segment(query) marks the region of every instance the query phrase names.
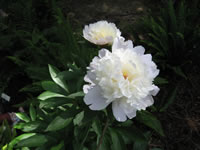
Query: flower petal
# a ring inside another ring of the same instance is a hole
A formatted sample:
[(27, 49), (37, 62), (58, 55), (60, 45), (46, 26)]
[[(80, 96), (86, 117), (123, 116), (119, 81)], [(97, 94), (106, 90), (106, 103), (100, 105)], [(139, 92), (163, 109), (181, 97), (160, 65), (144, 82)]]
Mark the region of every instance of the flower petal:
[(131, 119), (134, 118), (136, 115), (136, 111), (138, 110), (134, 109), (133, 109), (131, 113), (128, 113), (126, 114), (130, 120)]
[(118, 37), (120, 38), (115, 38), (112, 46), (112, 50), (113, 52), (118, 49), (132, 49), (133, 48), (133, 44), (132, 41), (128, 40), (129, 41), (124, 41), (126, 40), (122, 37)]
[(159, 91), (160, 90), (157, 86), (153, 85), (154, 89), (150, 92), (153, 96), (156, 96)]
[(114, 101), (112, 104), (112, 108), (113, 114), (116, 119), (117, 120), (121, 122), (123, 122), (127, 120), (126, 114), (125, 113), (121, 107), (120, 106), (119, 99), (118, 101)]
[(101, 58), (105, 56), (108, 50), (104, 49), (101, 49), (99, 52), (99, 57)]
[(145, 50), (143, 46), (137, 46), (132, 49), (137, 53), (137, 54), (142, 55), (144, 54)]
[(119, 29), (117, 29), (116, 25), (113, 23), (109, 23), (106, 21), (98, 21), (98, 22), (90, 24), (85, 26), (83, 30), (83, 36), (84, 38), (92, 43), (99, 45), (112, 44), (115, 37), (120, 37), (121, 33)]
[(148, 95), (145, 99), (144, 97), (145, 103), (147, 107), (152, 105), (154, 102), (154, 100), (152, 96)]
[(89, 92), (85, 95), (84, 100), (84, 101), (87, 105), (91, 105), (88, 107), (92, 110), (101, 110), (105, 108), (110, 104), (108, 103), (107, 103), (105, 98), (103, 97), (102, 97), (101, 93), (102, 91), (100, 87), (98, 86), (96, 86), (94, 87), (88, 91)]

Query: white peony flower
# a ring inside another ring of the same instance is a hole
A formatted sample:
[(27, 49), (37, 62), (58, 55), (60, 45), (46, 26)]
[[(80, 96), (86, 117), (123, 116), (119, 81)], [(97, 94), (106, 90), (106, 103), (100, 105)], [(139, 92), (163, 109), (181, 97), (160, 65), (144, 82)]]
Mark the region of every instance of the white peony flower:
[(90, 64), (87, 74), (84, 79), (84, 80), (90, 84), (84, 85), (83, 89), (85, 94), (84, 101), (89, 107), (92, 110), (101, 110), (107, 107), (112, 102), (112, 110), (115, 118), (119, 121), (126, 121), (127, 117), (131, 119), (136, 116), (136, 110), (145, 110), (149, 106), (153, 104), (153, 100), (152, 95), (154, 96), (159, 92), (159, 88), (153, 84), (153, 79), (160, 73), (156, 65), (152, 60), (152, 56), (149, 54), (144, 54), (145, 50), (142, 46), (138, 46), (134, 47), (131, 41), (127, 41), (125, 42), (123, 38), (116, 38), (114, 41), (111, 52), (106, 49), (101, 49), (99, 52), (99, 57), (95, 57)]
[(109, 23), (106, 21), (98, 21), (98, 22), (91, 24), (85, 26), (83, 31), (83, 35), (85, 39), (97, 45), (103, 45), (108, 44), (112, 45), (113, 42), (116, 37), (120, 37), (121, 33), (119, 29), (118, 30), (114, 23)]

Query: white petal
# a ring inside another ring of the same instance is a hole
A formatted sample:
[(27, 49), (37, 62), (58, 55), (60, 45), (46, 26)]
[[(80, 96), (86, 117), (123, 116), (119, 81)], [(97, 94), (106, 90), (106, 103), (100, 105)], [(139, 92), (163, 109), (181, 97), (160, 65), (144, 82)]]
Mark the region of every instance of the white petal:
[(142, 58), (143, 62), (149, 66), (155, 65), (152, 60), (152, 55), (150, 54), (145, 54), (147, 55), (142, 55)]
[(100, 87), (98, 86), (93, 87), (91, 90), (87, 91), (89, 92), (85, 95), (84, 99), (84, 101), (87, 105), (91, 105), (88, 107), (92, 110), (101, 110), (105, 108), (110, 104), (108, 103), (107, 103), (105, 98), (103, 96), (102, 98), (101, 92), (102, 92)]
[(154, 102), (153, 97), (149, 95), (143, 99), (144, 103), (145, 103), (146, 107), (151, 106)]
[(136, 111), (138, 110), (134, 109), (132, 109), (134, 110), (130, 113), (125, 114), (128, 116), (129, 120), (130, 119), (134, 118), (136, 115)]
[(83, 87), (83, 91), (86, 95), (88, 92), (92, 87), (91, 85), (84, 85)]
[(159, 91), (160, 90), (157, 86), (153, 85), (154, 88), (151, 92), (152, 95), (155, 96), (156, 96)]
[(99, 57), (101, 58), (105, 56), (108, 50), (106, 49), (101, 49), (99, 52)]
[[(87, 82), (93, 83), (96, 79), (96, 77), (95, 73), (94, 73), (90, 71), (88, 71), (86, 76), (85, 76), (84, 80)], [(89, 80), (89, 81), (88, 82), (88, 80)]]
[(125, 113), (121, 107), (120, 108), (119, 101), (114, 101), (112, 104), (112, 108), (113, 114), (116, 119), (117, 120), (121, 122), (123, 122), (127, 120), (127, 118)]
[(112, 44), (115, 37), (120, 37), (121, 33), (114, 23), (109, 23), (106, 21), (98, 21), (98, 22), (91, 24), (85, 26), (83, 30), (83, 37), (92, 43), (99, 45)]
[(145, 54), (147, 55), (142, 55), (142, 59), (144, 64), (148, 66), (149, 71), (149, 75), (148, 76), (152, 78), (155, 78), (159, 73), (159, 68), (158, 70), (156, 65), (152, 60), (152, 56), (149, 54)]
[(137, 54), (142, 55), (144, 54), (145, 50), (143, 46), (137, 46), (132, 49), (137, 53)]
[(115, 38), (112, 46), (112, 50), (113, 52), (118, 49), (132, 49), (133, 48), (133, 44), (131, 40), (125, 41), (126, 40), (122, 37), (118, 37), (120, 38)]

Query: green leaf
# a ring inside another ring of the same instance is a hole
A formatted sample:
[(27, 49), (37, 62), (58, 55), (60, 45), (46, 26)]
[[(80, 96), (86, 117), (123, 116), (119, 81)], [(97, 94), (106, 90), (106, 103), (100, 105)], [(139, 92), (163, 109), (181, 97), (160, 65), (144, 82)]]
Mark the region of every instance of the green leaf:
[(66, 104), (73, 104), (74, 100), (68, 99), (64, 97), (53, 97), (55, 98), (50, 98), (44, 101), (40, 101), (40, 103), (39, 107), (42, 108), (48, 108), (62, 106)]
[(42, 90), (41, 85), (40, 87), (40, 82), (34, 82), (34, 83), (27, 85), (19, 90), (21, 92), (41, 92)]
[(25, 139), (19, 141), (16, 146), (17, 148), (22, 147), (39, 147), (47, 143), (47, 141), (48, 143), (50, 138), (46, 135), (39, 134), (35, 134), (35, 135), (29, 137)]
[(48, 65), (49, 67), (49, 71), (52, 79), (55, 83), (61, 87), (68, 93), (69, 93), (68, 87), (67, 86), (65, 82), (62, 78), (58, 77), (59, 70), (56, 68), (50, 65)]
[(77, 109), (74, 108), (76, 107), (71, 107), (71, 108), (59, 115), (54, 119), (51, 122), (48, 126), (46, 130), (47, 131), (54, 131), (59, 130), (66, 127), (67, 126), (71, 123), (73, 119), (72, 117), (73, 117), (81, 111)]
[(78, 92), (71, 94), (66, 97), (69, 98), (73, 99), (77, 97), (83, 97), (85, 94), (82, 92)]
[(30, 119), (27, 115), (26, 113), (16, 113), (16, 116), (20, 119), (26, 122), (29, 122), (30, 120)]
[(134, 143), (133, 150), (147, 150), (149, 143), (148, 143), (150, 139), (151, 135), (151, 132), (149, 131), (143, 134), (147, 140), (145, 141), (135, 141)]
[(56, 131), (66, 127), (67, 126), (72, 122), (72, 118), (69, 118), (67, 119), (60, 116), (57, 116), (48, 126), (46, 130), (47, 131)]
[(32, 104), (31, 103), (29, 110), (30, 116), (33, 122), (34, 121), (36, 120), (36, 111)]
[(65, 96), (57, 93), (49, 92), (51, 91), (46, 91), (44, 92), (38, 96), (39, 101), (40, 100), (44, 100), (55, 97), (67, 97)]
[(122, 137), (121, 136), (115, 129), (109, 128), (110, 133), (112, 141), (112, 150), (126, 150), (126, 147)]
[(73, 120), (74, 125), (81, 125), (81, 123), (84, 117), (84, 111), (83, 111), (79, 113), (78, 113)]
[(133, 150), (147, 150), (148, 146), (148, 142), (135, 142), (133, 148)]
[(80, 126), (76, 126), (74, 130), (74, 136), (76, 140), (76, 145), (74, 145), (74, 149), (81, 150), (83, 149), (85, 141), (86, 141), (90, 128), (90, 125), (85, 126), (87, 127), (83, 126), (79, 127)]
[(76, 78), (75, 74), (76, 75), (77, 74), (72, 71), (64, 71), (59, 73), (58, 72), (58, 77), (63, 79), (66, 80), (71, 80)]
[(41, 83), (44, 90), (49, 91), (54, 93), (58, 93), (64, 95), (66, 95), (66, 93), (62, 88), (52, 81), (44, 81)]
[(24, 134), (23, 134), (17, 137), (10, 142), (8, 146), (8, 150), (13, 150), (13, 147), (20, 141), (28, 138), (32, 136), (36, 135), (36, 133), (26, 133)]
[(154, 84), (158, 85), (163, 84), (168, 84), (168, 81), (164, 78), (160, 77), (156, 77), (154, 81)]
[(40, 121), (30, 121), (32, 122), (24, 123), (19, 123), (14, 126), (14, 128), (19, 129), (20, 129), (25, 132), (32, 132), (38, 130), (36, 129), (40, 130), (44, 129), (46, 126), (46, 124), (44, 122)]
[(24, 147), (20, 150), (31, 150), (27, 147)]
[(164, 106), (160, 109), (160, 112), (162, 112), (166, 111), (170, 104), (171, 105), (173, 103), (176, 97), (177, 92), (178, 88), (178, 86), (176, 86), (167, 99), (167, 101)]
[(154, 116), (149, 112), (145, 111), (139, 111), (137, 114), (137, 115), (136, 119), (140, 122), (144, 124), (153, 129), (162, 136), (164, 136), (164, 133), (162, 128), (161, 125), (160, 121)]
[(108, 134), (105, 134), (103, 138), (102, 144), (100, 146), (99, 150), (111, 150), (112, 141), (111, 140)]
[(125, 142), (126, 139), (126, 141), (135, 142), (137, 141), (142, 142), (146, 142), (147, 140), (141, 131), (137, 128), (132, 125), (131, 127), (121, 127), (115, 128), (120, 134), (123, 138)]
[(49, 150), (64, 150), (65, 148), (64, 141), (61, 141), (58, 145), (51, 147), (51, 149)]
[(178, 75), (179, 75), (185, 79), (187, 80), (187, 76), (185, 75), (180, 67), (174, 67), (172, 68), (174, 72)]
[(153, 148), (150, 150), (162, 150), (164, 149), (158, 148)]
[(92, 127), (98, 136), (100, 137), (102, 133), (102, 125), (101, 121), (97, 118), (94, 118), (96, 119), (93, 119)]

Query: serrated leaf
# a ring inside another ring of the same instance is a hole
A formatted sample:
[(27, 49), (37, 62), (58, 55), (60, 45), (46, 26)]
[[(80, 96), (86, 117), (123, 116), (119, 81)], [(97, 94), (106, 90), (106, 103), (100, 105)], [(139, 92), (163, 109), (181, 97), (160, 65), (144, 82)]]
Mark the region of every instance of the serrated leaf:
[(153, 129), (162, 136), (164, 136), (164, 133), (162, 128), (161, 125), (160, 121), (154, 116), (150, 113), (146, 111), (141, 111), (137, 113), (137, 115), (136, 119), (140, 122)]
[(44, 92), (38, 96), (38, 99), (41, 100), (45, 100), (50, 98), (59, 97), (65, 97), (67, 96), (56, 93), (48, 91), (46, 91)]
[(62, 78), (58, 77), (59, 70), (56, 68), (50, 65), (48, 65), (49, 67), (49, 71), (52, 79), (55, 83), (61, 87), (68, 93), (69, 93), (68, 87), (67, 86), (65, 82)]
[(22, 112), (23, 113), (16, 113), (16, 116), (21, 120), (26, 121), (24, 122), (29, 122), (30, 120), (30, 119), (27, 114)]

